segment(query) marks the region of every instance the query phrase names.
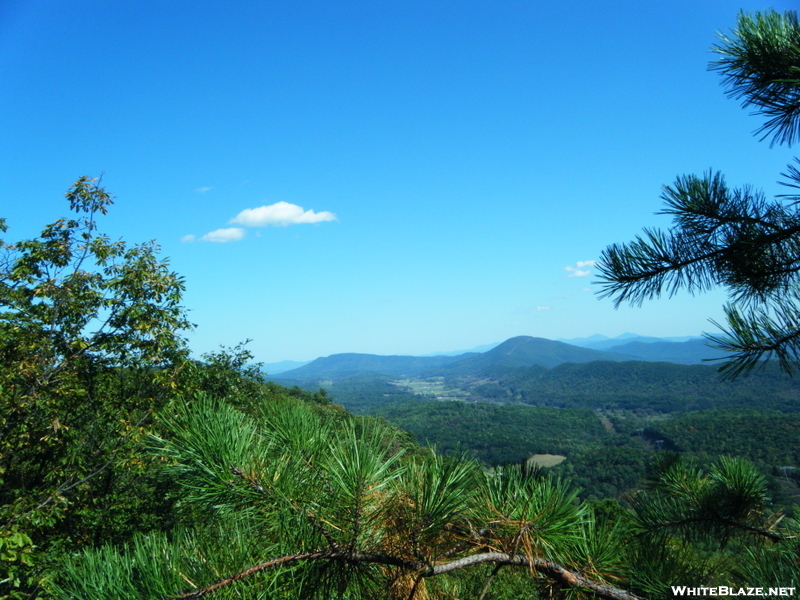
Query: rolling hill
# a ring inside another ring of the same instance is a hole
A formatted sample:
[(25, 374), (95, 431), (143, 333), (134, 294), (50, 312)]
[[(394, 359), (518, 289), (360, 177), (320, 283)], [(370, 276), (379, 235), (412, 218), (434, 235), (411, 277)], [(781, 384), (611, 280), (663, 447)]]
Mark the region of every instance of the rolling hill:
[(355, 353), (344, 353), (318, 358), (300, 367), (280, 372), (280, 380), (300, 381), (339, 380), (364, 372), (381, 373), (398, 378), (442, 376), (447, 378), (476, 377), (496, 377), (515, 369), (537, 366), (552, 368), (565, 363), (581, 364), (597, 361), (623, 362), (630, 361), (667, 362), (686, 365), (703, 363), (705, 359), (719, 358), (723, 353), (709, 348), (701, 338), (682, 342), (648, 341), (657, 339), (630, 335), (633, 341), (615, 346), (610, 350), (599, 350), (542, 338), (527, 336), (513, 337), (485, 352), (480, 353), (470, 352), (458, 355), (414, 356), (389, 356)]
[(566, 363), (586, 363), (596, 361), (621, 361), (638, 360), (633, 356), (626, 356), (622, 354), (588, 349), (546, 339), (527, 336), (517, 336), (506, 341), (488, 352), (468, 357), (425, 373), (427, 375), (436, 375), (448, 377), (461, 376), (475, 376), (494, 375), (501, 371), (526, 367), (539, 366), (550, 368)]
[(373, 372), (384, 373), (393, 377), (413, 377), (425, 371), (437, 368), (452, 362), (461, 360), (472, 355), (419, 357), (409, 356), (385, 356), (369, 354), (343, 353), (319, 358), (301, 367), (280, 373), (282, 380), (305, 380), (338, 379), (347, 378), (362, 372)]
[(538, 365), (549, 368), (565, 363), (585, 363), (595, 361), (616, 361), (639, 360), (637, 356), (588, 349), (542, 338), (518, 336), (505, 341), (487, 352), (479, 353), (468, 353), (455, 356), (385, 356), (369, 354), (345, 353), (318, 358), (304, 366), (280, 373), (280, 380), (334, 380), (347, 378), (362, 372), (373, 372), (384, 373), (393, 377), (440, 376), (480, 376), (502, 372), (513, 369)]

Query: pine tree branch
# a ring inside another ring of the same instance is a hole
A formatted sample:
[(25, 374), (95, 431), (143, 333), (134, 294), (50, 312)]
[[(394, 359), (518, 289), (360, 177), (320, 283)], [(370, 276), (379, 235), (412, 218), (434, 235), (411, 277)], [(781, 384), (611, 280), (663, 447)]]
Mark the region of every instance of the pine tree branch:
[(722, 57), (709, 65), (709, 69), (720, 72), (728, 97), (742, 100), (742, 107), (756, 107), (756, 114), (762, 114), (770, 119), (756, 131), (763, 134), (762, 140), (773, 134), (771, 145), (784, 142), (789, 146), (800, 137), (800, 78), (797, 73), (800, 60), (800, 26), (796, 11), (787, 11), (783, 15), (771, 9), (763, 13), (757, 12), (752, 15), (740, 13), (737, 26), (730, 35), (719, 34), (721, 43), (711, 48)]
[[(691, 292), (711, 287), (712, 281), (703, 276), (703, 270), (697, 267), (693, 274), (689, 268), (701, 266), (723, 255), (724, 249), (715, 248), (705, 253), (681, 256), (678, 251), (675, 238), (667, 238), (660, 232), (646, 231), (647, 239), (637, 238), (632, 244), (614, 245), (610, 246), (603, 251), (598, 267), (603, 288), (598, 294), (600, 298), (613, 297), (615, 309), (625, 302), (641, 305), (644, 300), (659, 297), (665, 286), (671, 288), (669, 294), (674, 294), (680, 287), (686, 287)], [(667, 281), (670, 276), (674, 277), (671, 283)]]
[[(645, 300), (660, 297), (665, 286), (671, 295), (682, 287), (691, 293), (705, 290), (717, 283), (729, 286), (737, 296), (744, 298), (762, 296), (789, 286), (789, 279), (800, 272), (800, 260), (793, 248), (781, 248), (788, 242), (795, 242), (800, 232), (800, 223), (795, 222), (778, 230), (748, 236), (735, 232), (722, 243), (704, 241), (699, 244), (697, 238), (676, 233), (665, 234), (659, 231), (645, 231), (645, 238), (640, 237), (630, 244), (612, 245), (604, 250), (598, 267), (603, 288), (599, 293), (600, 297), (613, 297), (615, 308), (625, 302), (640, 304)], [(767, 264), (753, 264), (754, 259), (767, 259)]]
[(649, 523), (644, 526), (649, 530), (654, 531), (660, 529), (680, 528), (689, 525), (699, 524), (712, 526), (717, 525), (721, 525), (733, 529), (737, 529), (763, 537), (773, 542), (785, 541), (785, 537), (770, 531), (750, 526), (737, 521), (720, 517), (693, 517), (669, 521), (665, 521), (657, 523)]
[[(714, 347), (728, 352), (732, 355), (720, 369), (725, 377), (735, 377), (741, 374), (746, 374), (759, 365), (763, 365), (775, 354), (783, 371), (791, 375), (797, 366), (800, 355), (800, 311), (796, 307), (799, 299), (797, 291), (793, 291), (788, 298), (780, 299), (769, 312), (766, 307), (757, 307), (750, 310), (748, 314), (742, 314), (732, 305), (724, 307), (728, 324), (728, 333), (723, 336), (706, 336)], [(717, 327), (722, 328), (718, 323), (711, 321)]]
[(625, 590), (585, 577), (579, 572), (564, 567), (554, 562), (539, 558), (531, 558), (521, 555), (511, 555), (503, 553), (487, 552), (466, 557), (441, 565), (434, 566), (431, 573), (425, 576), (433, 576), (474, 565), (488, 562), (500, 565), (519, 566), (531, 568), (543, 575), (559, 582), (572, 588), (589, 590), (601, 597), (610, 600), (643, 600), (642, 598)]
[(509, 566), (526, 567), (571, 588), (588, 590), (599, 596), (608, 600), (644, 600), (643, 598), (624, 590), (586, 577), (579, 572), (569, 569), (549, 560), (496, 552), (488, 552), (471, 555), (445, 563), (434, 565), (410, 561), (395, 556), (375, 553), (341, 552), (323, 551), (282, 556), (253, 566), (204, 588), (170, 597), (164, 600), (196, 600), (252, 575), (266, 571), (274, 567), (305, 561), (337, 561), (355, 564), (363, 563), (397, 567), (417, 572), (424, 578), (436, 576), (484, 563), (492, 563), (498, 566)]
[(404, 568), (409, 570), (418, 571), (426, 569), (427, 565), (419, 563), (408, 561), (389, 555), (366, 553), (351, 553), (331, 551), (321, 551), (317, 552), (304, 553), (282, 556), (253, 566), (204, 588), (191, 592), (170, 597), (164, 600), (193, 600), (202, 598), (222, 588), (253, 575), (270, 569), (279, 566), (298, 562), (322, 560), (335, 560), (352, 563), (371, 563)]

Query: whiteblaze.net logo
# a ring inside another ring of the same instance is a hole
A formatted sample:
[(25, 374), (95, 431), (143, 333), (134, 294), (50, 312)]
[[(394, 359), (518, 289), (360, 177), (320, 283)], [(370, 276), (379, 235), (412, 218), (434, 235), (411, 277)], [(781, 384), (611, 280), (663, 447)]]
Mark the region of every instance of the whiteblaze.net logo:
[(766, 588), (756, 587), (729, 587), (725, 586), (713, 587), (702, 587), (672, 586), (672, 594), (675, 596), (710, 596), (714, 597), (727, 596), (794, 596), (796, 587), (770, 587)]

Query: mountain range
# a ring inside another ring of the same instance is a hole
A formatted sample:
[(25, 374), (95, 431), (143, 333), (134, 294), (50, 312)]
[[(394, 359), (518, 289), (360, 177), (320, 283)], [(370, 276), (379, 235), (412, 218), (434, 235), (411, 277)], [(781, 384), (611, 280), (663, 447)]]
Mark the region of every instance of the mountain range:
[(425, 357), (405, 356), (385, 356), (368, 354), (348, 353), (343, 353), (319, 358), (301, 367), (281, 373), (281, 379), (338, 379), (350, 377), (361, 372), (376, 372), (397, 377), (418, 375), (423, 372), (469, 357), (472, 354), (453, 356), (442, 355)]
[(597, 334), (591, 336), (586, 338), (558, 339), (558, 341), (581, 347), (599, 350), (606, 350), (623, 345), (635, 342), (648, 343), (658, 343), (662, 342), (679, 343), (694, 340), (698, 340), (702, 341), (703, 337), (695, 336), (669, 337), (664, 338), (648, 336), (641, 336), (637, 334), (627, 332), (612, 338)]
[(480, 375), (513, 368), (539, 366), (550, 368), (566, 363), (586, 363), (596, 361), (632, 361), (669, 362), (680, 364), (701, 364), (705, 361), (723, 356), (721, 352), (708, 347), (702, 339), (693, 338), (683, 341), (668, 341), (661, 338), (648, 338), (631, 334), (625, 334), (616, 338), (597, 336), (575, 340), (571, 343), (527, 336), (513, 337), (485, 352), (469, 352), (457, 355), (417, 356), (386, 356), (369, 354), (345, 353), (318, 358), (297, 368), (272, 373), (280, 373), (280, 380), (342, 379), (364, 372), (379, 373), (395, 377), (442, 376), (467, 374)]

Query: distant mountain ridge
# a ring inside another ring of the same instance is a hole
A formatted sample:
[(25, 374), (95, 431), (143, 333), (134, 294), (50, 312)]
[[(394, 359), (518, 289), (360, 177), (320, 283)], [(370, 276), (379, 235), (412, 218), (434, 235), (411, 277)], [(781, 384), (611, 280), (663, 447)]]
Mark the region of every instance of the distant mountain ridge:
[(451, 351), (443, 352), (436, 352), (427, 354), (421, 356), (439, 356), (443, 355), (450, 356), (456, 356), (471, 353), (483, 353), (488, 351), (500, 345), (500, 342), (496, 343), (479, 345), (468, 350)]
[(637, 360), (636, 357), (578, 347), (556, 341), (528, 336), (517, 336), (506, 341), (487, 352), (466, 358), (442, 367), (430, 374), (449, 376), (470, 374), (475, 375), (488, 374), (488, 370), (495, 371), (499, 368), (513, 368), (539, 366), (550, 368), (565, 363), (583, 363), (601, 360), (606, 361), (618, 361)]
[(700, 338), (681, 342), (670, 342), (660, 341), (650, 342), (634, 341), (613, 347), (614, 352), (637, 357), (638, 360), (654, 362), (666, 362), (689, 365), (694, 364), (701, 364), (723, 358), (728, 354), (723, 351), (708, 346), (705, 339)]
[[(318, 358), (297, 368), (280, 371), (280, 380), (307, 380), (342, 379), (364, 372), (383, 373), (393, 377), (491, 375), (514, 368), (539, 366), (550, 368), (566, 363), (586, 363), (596, 361), (624, 362), (628, 361), (669, 362), (679, 364), (702, 364), (706, 360), (721, 357), (725, 354), (706, 346), (703, 338), (691, 338), (686, 341), (666, 341), (662, 338), (651, 338), (630, 333), (610, 339), (600, 335), (577, 339), (582, 345), (529, 336), (513, 337), (485, 352), (469, 352), (458, 355), (410, 356), (397, 355), (389, 356), (355, 353), (344, 353)], [(599, 349), (588, 346), (609, 344), (609, 349)]]
[(369, 354), (347, 353), (342, 353), (316, 359), (299, 368), (281, 373), (281, 379), (339, 379), (351, 376), (364, 371), (383, 373), (396, 377), (410, 377), (467, 357), (472, 354), (464, 354), (457, 356), (448, 356), (444, 355), (427, 357), (401, 356), (385, 356)]
[(558, 341), (572, 345), (598, 350), (606, 350), (628, 344), (633, 342), (650, 343), (680, 343), (695, 340), (702, 340), (701, 336), (693, 336), (671, 337), (663, 338), (648, 336), (643, 336), (636, 334), (627, 332), (613, 338), (597, 334), (585, 338), (563, 339), (558, 339)]

